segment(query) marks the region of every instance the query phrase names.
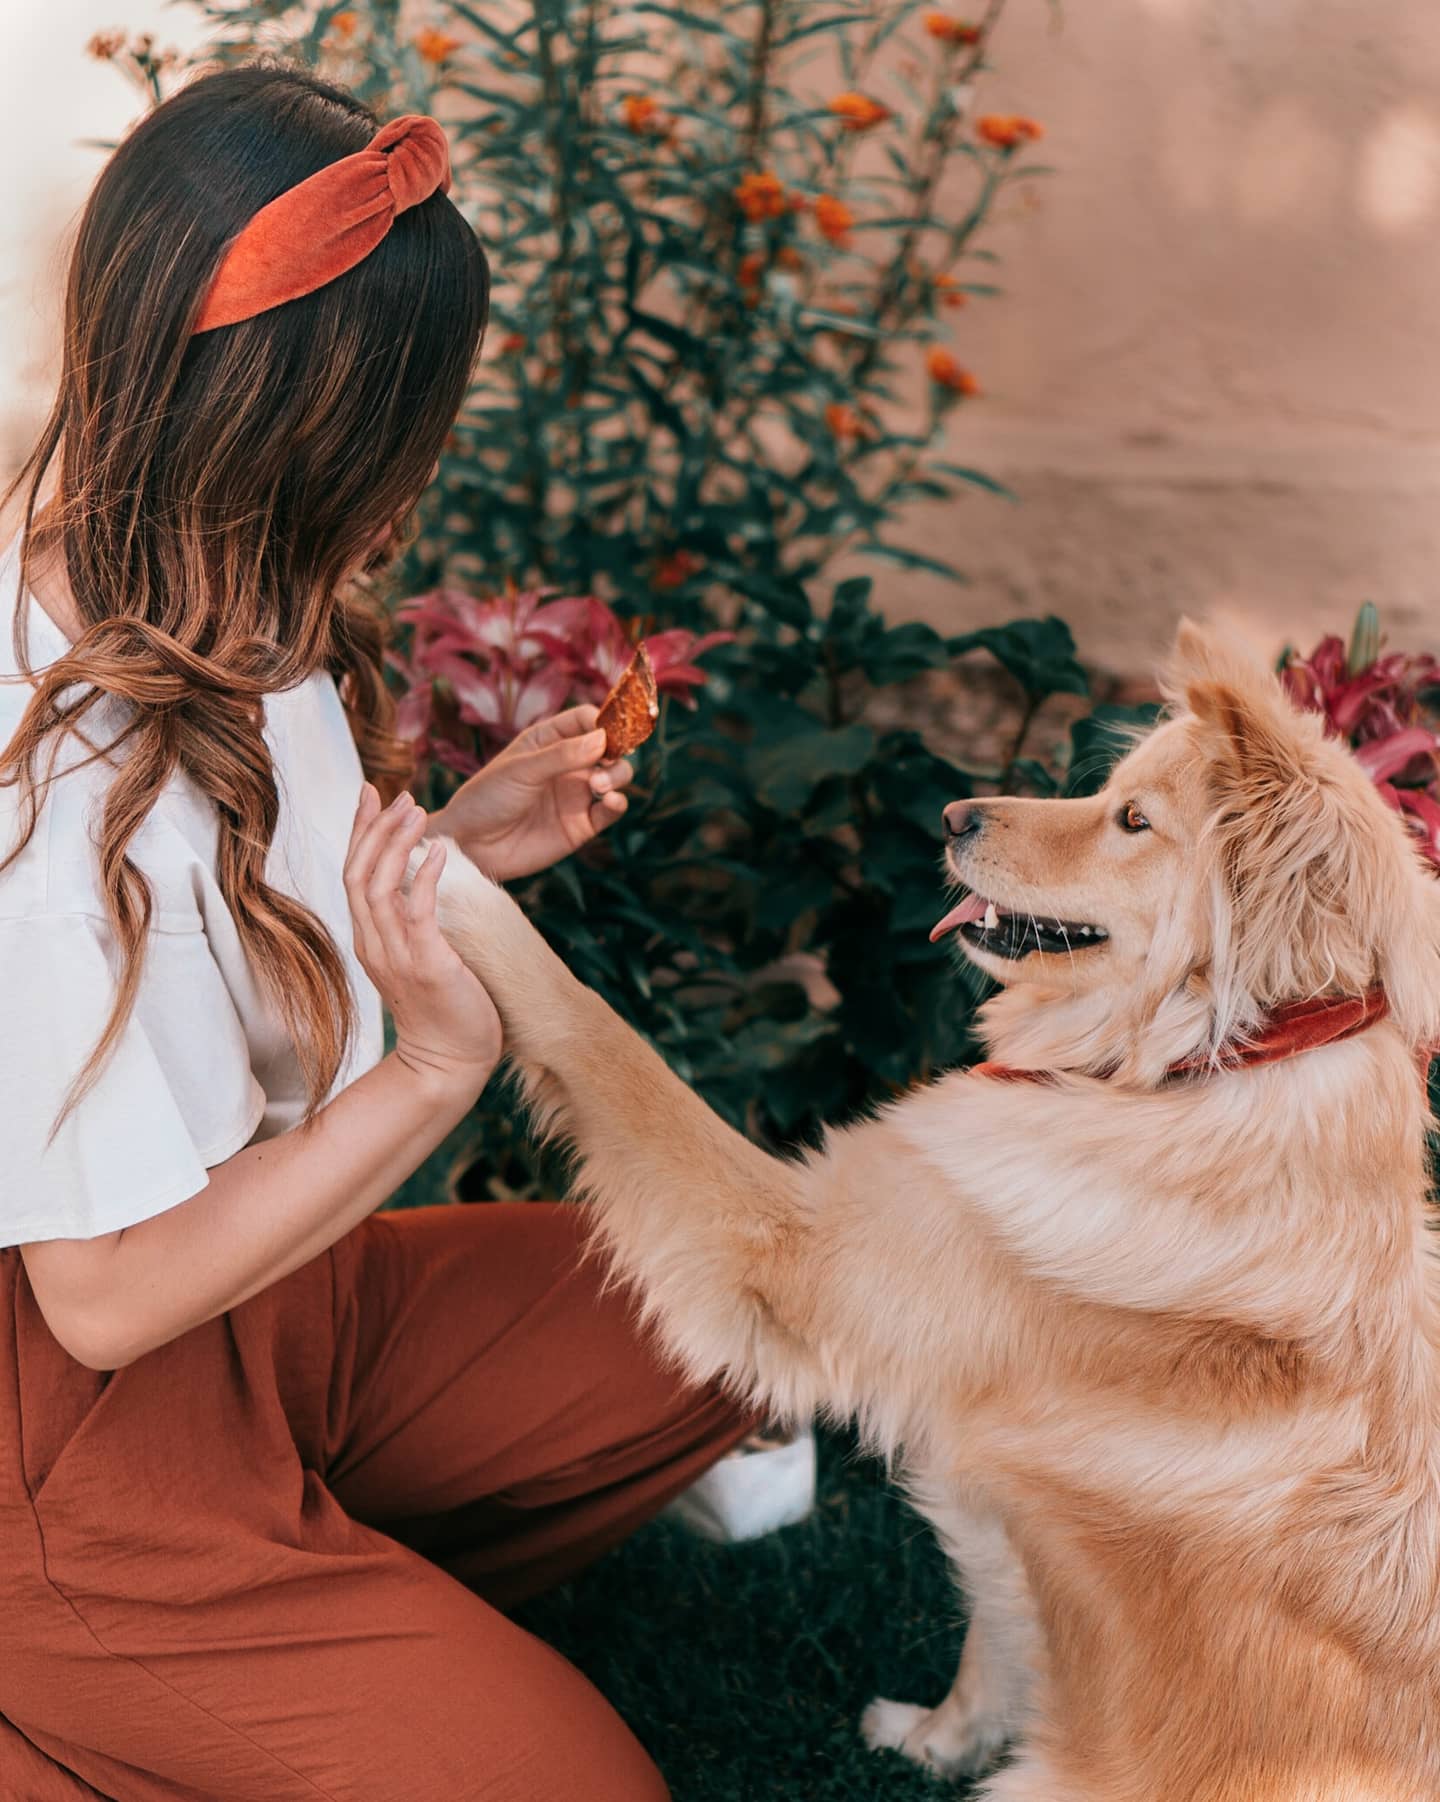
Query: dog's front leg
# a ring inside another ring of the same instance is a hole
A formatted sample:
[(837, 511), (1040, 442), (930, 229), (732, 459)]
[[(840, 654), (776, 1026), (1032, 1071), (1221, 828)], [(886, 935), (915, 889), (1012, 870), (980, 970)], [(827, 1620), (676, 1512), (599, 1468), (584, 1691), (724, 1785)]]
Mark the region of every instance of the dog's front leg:
[(452, 846), (440, 889), (440, 919), (447, 937), (485, 984), (503, 1019), (507, 1044), (542, 1130), (569, 1141), (579, 1156), (581, 1185), (618, 1270), (638, 1286), (647, 1314), (657, 1318), (667, 1342), (697, 1380), (726, 1376), (782, 1412), (808, 1414), (820, 1399), (811, 1354), (783, 1321), (785, 1292), (802, 1260), (808, 1225), (798, 1167), (770, 1157), (723, 1123), (604, 1001), (577, 981), (509, 897)]
[(914, 1506), (931, 1522), (941, 1540), (968, 1605), (969, 1622), (956, 1679), (948, 1696), (935, 1708), (878, 1698), (865, 1712), (861, 1730), (871, 1748), (889, 1748), (944, 1776), (973, 1776), (988, 1768), (1007, 1744), (1021, 1735), (1028, 1719), (1043, 1657), (1043, 1638), (1028, 1580), (1001, 1520), (982, 1505), (968, 1506), (945, 1481), (914, 1480), (906, 1485)]

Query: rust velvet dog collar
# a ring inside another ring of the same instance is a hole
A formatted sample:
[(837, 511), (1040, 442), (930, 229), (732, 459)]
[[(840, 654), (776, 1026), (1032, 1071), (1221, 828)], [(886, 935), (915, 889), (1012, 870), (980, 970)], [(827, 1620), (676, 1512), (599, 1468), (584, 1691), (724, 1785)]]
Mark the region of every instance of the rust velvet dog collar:
[[(1191, 1057), (1169, 1066), (1167, 1080), (1218, 1069), (1225, 1070), (1276, 1062), (1356, 1035), (1385, 1017), (1389, 1005), (1383, 989), (1377, 988), (1360, 997), (1321, 997), (1289, 1004), (1276, 1010), (1255, 1034), (1221, 1052), (1218, 1065), (1207, 1058)], [(1016, 1068), (991, 1061), (975, 1065), (970, 1073), (1004, 1081), (1046, 1082), (1052, 1080), (1052, 1072)]]
[(439, 123), (425, 115), (404, 115), (383, 126), (364, 149), (328, 165), (261, 208), (231, 242), (207, 293), (194, 331), (198, 334), (241, 321), (314, 291), (357, 265), (385, 238), (397, 214), (450, 187), (449, 143)]

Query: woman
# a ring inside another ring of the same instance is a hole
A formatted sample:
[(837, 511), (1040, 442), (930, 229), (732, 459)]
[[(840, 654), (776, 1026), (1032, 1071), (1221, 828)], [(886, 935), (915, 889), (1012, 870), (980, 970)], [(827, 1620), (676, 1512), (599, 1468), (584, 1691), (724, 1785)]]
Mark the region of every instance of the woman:
[[(383, 127), (348, 94), (292, 70), (253, 66), (200, 78), (142, 122), (103, 172), (80, 225), (67, 292), (65, 365), (55, 409), (24, 473), (25, 527), (0, 566), (1, 643), (0, 820), (0, 1794), (29, 1802), (100, 1795), (127, 1802), (646, 1800), (666, 1791), (639, 1745), (580, 1675), (496, 1610), (573, 1570), (651, 1513), (739, 1437), (745, 1424), (721, 1397), (683, 1389), (642, 1344), (624, 1296), (602, 1293), (570, 1210), (508, 1206), (373, 1212), (475, 1103), (502, 1050), (494, 1008), (436, 931), (437, 851), (404, 893), (407, 858), (434, 825), (500, 879), (544, 868), (620, 817), (629, 768), (606, 768), (592, 708), (535, 727), (429, 820), (407, 794), (380, 670), (381, 633), (352, 579), (381, 561), (424, 487), (462, 400), (485, 322), (488, 272), (479, 246), (449, 199), (444, 134), (418, 117)], [(382, 1056), (381, 1003), (394, 1018), (394, 1050)]]

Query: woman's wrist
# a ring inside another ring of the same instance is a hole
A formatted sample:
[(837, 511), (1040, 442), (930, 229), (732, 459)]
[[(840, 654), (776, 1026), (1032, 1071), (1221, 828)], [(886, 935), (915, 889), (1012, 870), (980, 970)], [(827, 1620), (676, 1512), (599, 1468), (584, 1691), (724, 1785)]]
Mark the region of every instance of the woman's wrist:
[(435, 1114), (451, 1113), (457, 1122), (473, 1106), (488, 1083), (499, 1061), (498, 1057), (463, 1060), (443, 1055), (398, 1036), (388, 1061), (393, 1060), (399, 1077), (417, 1093), (427, 1110)]
[(457, 824), (448, 804), (428, 816), (426, 836), (430, 838), (444, 837), (453, 841), (463, 854), (485, 874), (495, 881), (504, 881), (508, 879), (505, 871), (497, 866), (484, 844)]
[(438, 837), (450, 838), (464, 850), (463, 836), (456, 832), (450, 814), (449, 804), (428, 814), (425, 837), (432, 839)]

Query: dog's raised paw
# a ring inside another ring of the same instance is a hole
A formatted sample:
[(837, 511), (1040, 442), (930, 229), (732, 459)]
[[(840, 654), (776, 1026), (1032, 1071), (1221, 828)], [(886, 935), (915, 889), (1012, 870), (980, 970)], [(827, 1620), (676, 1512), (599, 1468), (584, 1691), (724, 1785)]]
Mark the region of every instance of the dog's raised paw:
[(921, 1767), (948, 1778), (973, 1774), (989, 1767), (1003, 1749), (1009, 1734), (999, 1724), (962, 1716), (946, 1702), (933, 1709), (878, 1697), (866, 1708), (861, 1720), (861, 1735), (871, 1750), (892, 1749)]

